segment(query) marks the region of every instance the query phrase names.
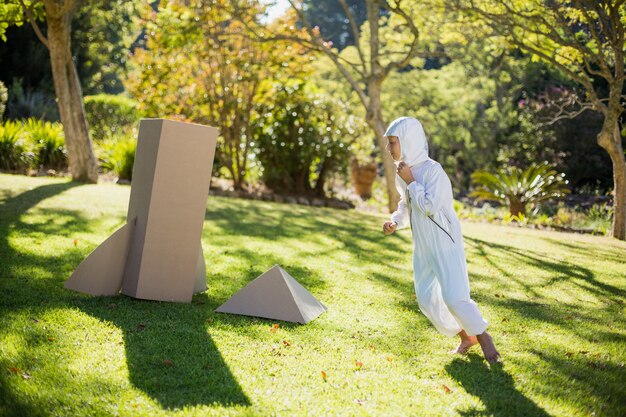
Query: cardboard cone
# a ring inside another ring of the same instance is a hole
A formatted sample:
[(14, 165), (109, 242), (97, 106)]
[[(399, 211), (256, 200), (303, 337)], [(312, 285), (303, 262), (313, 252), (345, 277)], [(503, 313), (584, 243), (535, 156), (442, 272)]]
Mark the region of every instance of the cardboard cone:
[(258, 277), (238, 292), (216, 310), (218, 312), (252, 316), (305, 324), (322, 314), (327, 308), (283, 269), (276, 265)]

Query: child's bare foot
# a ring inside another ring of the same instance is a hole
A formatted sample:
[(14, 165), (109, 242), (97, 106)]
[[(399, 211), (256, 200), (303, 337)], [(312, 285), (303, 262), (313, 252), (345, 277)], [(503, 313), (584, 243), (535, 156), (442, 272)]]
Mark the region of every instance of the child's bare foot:
[(476, 336), (469, 336), (463, 329), (458, 335), (461, 340), (460, 344), (453, 350), (448, 353), (455, 354), (466, 354), (469, 349), (470, 348), (478, 343)]
[(496, 349), (491, 336), (486, 332), (476, 336), (478, 341), (480, 344), (486, 360), (492, 364), (499, 363), (500, 355)]

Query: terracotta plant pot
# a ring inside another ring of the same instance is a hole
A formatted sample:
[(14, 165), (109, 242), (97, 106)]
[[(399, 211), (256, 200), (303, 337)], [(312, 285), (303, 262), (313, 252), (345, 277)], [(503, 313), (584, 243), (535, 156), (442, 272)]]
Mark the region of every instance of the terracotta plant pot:
[(372, 185), (377, 175), (377, 166), (375, 162), (360, 163), (354, 158), (351, 163), (351, 176), (355, 189), (355, 191), (364, 201), (370, 198), (372, 194)]

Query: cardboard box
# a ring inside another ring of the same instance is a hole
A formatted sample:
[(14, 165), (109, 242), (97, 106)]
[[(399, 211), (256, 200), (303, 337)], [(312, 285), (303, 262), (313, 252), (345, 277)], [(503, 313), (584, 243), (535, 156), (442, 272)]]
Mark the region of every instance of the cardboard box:
[(114, 295), (121, 289), (122, 293), (137, 298), (155, 300), (189, 302), (193, 293), (206, 290), (206, 271), (201, 245), (201, 237), (218, 133), (217, 129), (205, 126), (162, 119), (143, 119), (140, 123), (138, 142), (133, 173), (127, 223), (85, 259), (66, 283), (64, 287), (95, 295)]

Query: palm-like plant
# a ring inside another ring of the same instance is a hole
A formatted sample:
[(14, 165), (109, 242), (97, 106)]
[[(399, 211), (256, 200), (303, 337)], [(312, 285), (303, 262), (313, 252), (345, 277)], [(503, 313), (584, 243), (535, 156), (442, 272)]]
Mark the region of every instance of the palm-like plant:
[(501, 169), (494, 174), (486, 171), (476, 171), (471, 176), (472, 182), (479, 187), (469, 195), (480, 200), (491, 200), (500, 201), (508, 204), (511, 216), (526, 215), (526, 205), (561, 197), (568, 193), (567, 184), (563, 173), (559, 173), (548, 163), (535, 164), (524, 170), (517, 168)]

